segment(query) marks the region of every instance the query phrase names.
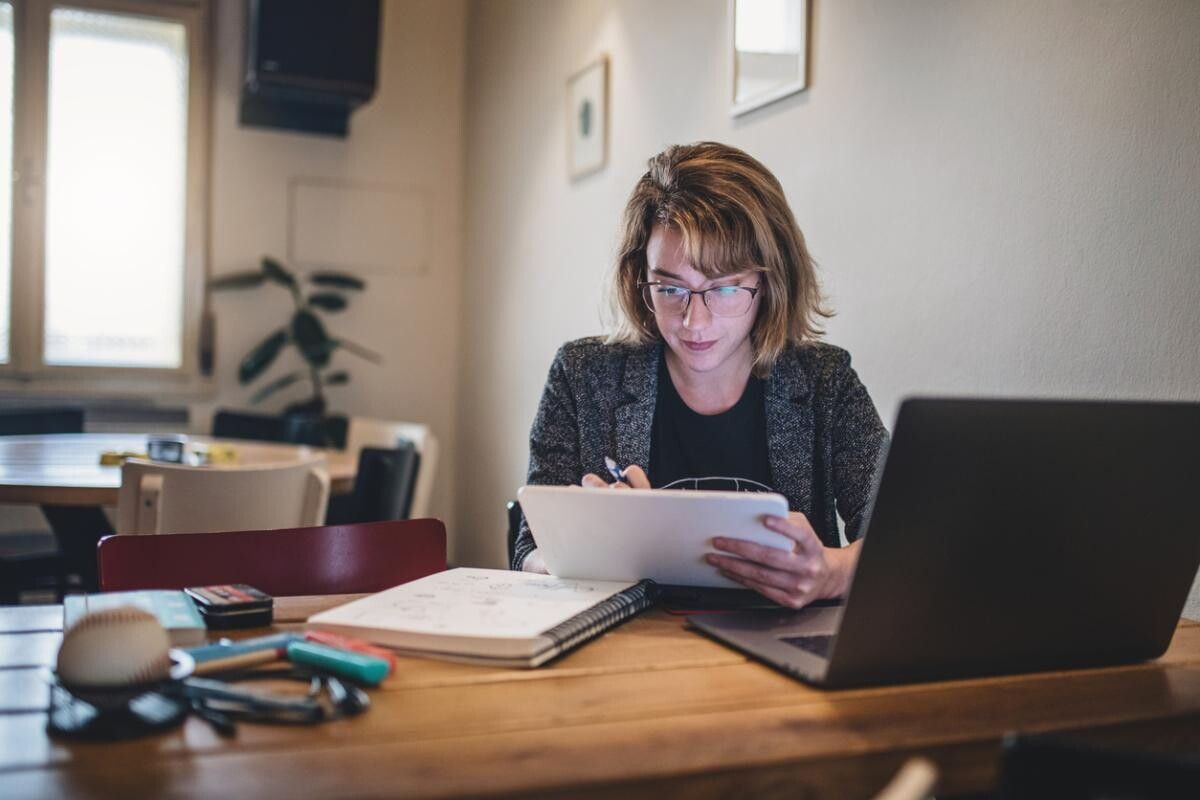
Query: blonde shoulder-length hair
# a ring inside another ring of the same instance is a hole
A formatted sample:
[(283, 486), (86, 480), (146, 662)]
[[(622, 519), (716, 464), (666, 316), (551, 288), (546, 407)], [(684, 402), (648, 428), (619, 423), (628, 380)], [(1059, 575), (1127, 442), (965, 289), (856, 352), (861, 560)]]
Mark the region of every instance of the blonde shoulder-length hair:
[(721, 143), (704, 142), (670, 147), (649, 160), (649, 168), (636, 185), (627, 204), (613, 287), (619, 322), (609, 341), (650, 342), (661, 338), (653, 313), (645, 304), (638, 283), (648, 279), (646, 247), (656, 224), (676, 229), (681, 237), (684, 250), (693, 267), (711, 280), (748, 270), (761, 273), (760, 307), (751, 333), (755, 374), (765, 378), (786, 346), (821, 337), (820, 319), (833, 315), (823, 304), (814, 263), (778, 180), (766, 167), (745, 152)]

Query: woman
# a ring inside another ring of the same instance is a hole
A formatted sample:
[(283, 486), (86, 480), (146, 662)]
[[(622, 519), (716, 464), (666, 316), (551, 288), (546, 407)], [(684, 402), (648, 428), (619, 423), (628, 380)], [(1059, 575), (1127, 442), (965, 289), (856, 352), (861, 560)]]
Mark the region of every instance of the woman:
[[(813, 263), (779, 182), (762, 164), (740, 150), (714, 142), (671, 147), (650, 160), (627, 205), (614, 289), (623, 318), (621, 329), (607, 341), (591, 338), (568, 343), (555, 356), (531, 434), (529, 484), (604, 486), (606, 455), (627, 467), (616, 486), (769, 489), (787, 497), (790, 515), (765, 519), (765, 526), (795, 541), (791, 553), (738, 539), (716, 538), (707, 561), (723, 575), (793, 609), (845, 593), (857, 561), (861, 528), (877, 460), (888, 436), (870, 398), (841, 349), (816, 341), (824, 311)], [(513, 569), (546, 570), (524, 521), (515, 546)], [(841, 514), (850, 546), (840, 547), (837, 514)]]

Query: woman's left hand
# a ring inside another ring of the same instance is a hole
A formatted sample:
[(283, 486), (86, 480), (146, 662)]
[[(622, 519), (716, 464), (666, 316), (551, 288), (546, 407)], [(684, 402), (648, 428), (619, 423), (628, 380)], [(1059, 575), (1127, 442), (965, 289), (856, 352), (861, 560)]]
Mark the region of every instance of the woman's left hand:
[(755, 591), (784, 606), (798, 609), (816, 600), (842, 597), (847, 592), (862, 543), (856, 542), (844, 548), (828, 548), (823, 545), (804, 514), (791, 511), (787, 518), (770, 516), (765, 519), (765, 527), (795, 541), (791, 552), (735, 538), (717, 537), (712, 541), (715, 548), (729, 554), (711, 553), (706, 556), (706, 561), (716, 567), (722, 575)]

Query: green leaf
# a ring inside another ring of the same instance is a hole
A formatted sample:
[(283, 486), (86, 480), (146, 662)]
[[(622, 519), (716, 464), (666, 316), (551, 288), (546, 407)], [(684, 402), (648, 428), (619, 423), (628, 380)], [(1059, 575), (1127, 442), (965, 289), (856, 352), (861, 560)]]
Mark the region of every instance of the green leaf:
[(288, 334), (286, 329), (280, 329), (271, 334), (256, 346), (249, 354), (244, 357), (239, 366), (239, 382), (244, 385), (251, 381), (265, 370), (275, 359), (288, 340)]
[(209, 289), (216, 290), (250, 288), (261, 285), (266, 278), (261, 271), (241, 271), (215, 277), (208, 282)]
[(341, 295), (334, 292), (321, 292), (310, 295), (307, 302), (311, 306), (317, 307), (327, 311), (339, 311), (347, 307), (347, 299)]
[(355, 290), (364, 290), (366, 285), (365, 281), (349, 273), (332, 271), (322, 271), (309, 274), (309, 280), (315, 284), (337, 288)]
[(294, 384), (307, 376), (307, 371), (297, 371), (280, 377), (272, 381), (261, 388), (251, 397), (250, 402), (256, 404), (278, 391)]
[(326, 374), (322, 377), (321, 381), (324, 386), (329, 386), (344, 385), (348, 383), (350, 379), (349, 373), (343, 371), (339, 371)]
[(305, 359), (308, 363), (316, 367), (323, 367), (327, 365), (332, 351), (337, 348), (337, 343), (329, 338), (322, 323), (313, 312), (302, 309), (293, 316), (292, 325), (292, 336)]
[(267, 278), (275, 282), (293, 289), (296, 285), (296, 280), (294, 276), (277, 261), (269, 257), (262, 258), (262, 274)]

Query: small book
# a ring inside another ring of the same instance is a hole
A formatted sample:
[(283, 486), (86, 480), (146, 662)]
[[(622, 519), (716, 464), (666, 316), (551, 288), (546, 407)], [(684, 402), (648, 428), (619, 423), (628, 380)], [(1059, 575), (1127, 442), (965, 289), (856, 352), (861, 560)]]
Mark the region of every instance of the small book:
[(630, 582), (572, 580), (531, 573), (472, 568), (456, 568), (434, 574), (311, 616), (307, 621), (310, 628), (361, 638), (409, 654), (504, 667), (536, 667), (605, 631), (655, 603), (656, 586), (652, 581)]
[(123, 606), (134, 606), (153, 613), (167, 631), (172, 645), (180, 647), (202, 644), (206, 641), (206, 628), (205, 623), (191, 597), (181, 590), (139, 590), (133, 591), (72, 595), (64, 596), (64, 630), (68, 629), (81, 617), (88, 612)]

